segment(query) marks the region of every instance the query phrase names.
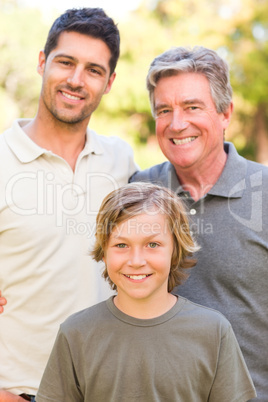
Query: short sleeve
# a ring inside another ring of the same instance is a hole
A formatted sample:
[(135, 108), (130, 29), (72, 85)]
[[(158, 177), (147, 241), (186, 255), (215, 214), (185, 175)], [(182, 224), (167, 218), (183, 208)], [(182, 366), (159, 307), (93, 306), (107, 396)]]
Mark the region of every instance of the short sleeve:
[(36, 398), (36, 402), (45, 402), (49, 401), (62, 402), (72, 402), (74, 401), (79, 402), (84, 400), (79, 385), (72, 360), (71, 353), (68, 342), (64, 334), (60, 329), (44, 372)]
[(255, 389), (251, 378), (247, 368), (241, 351), (231, 326), (230, 324), (225, 334), (222, 336), (218, 359), (218, 363), (214, 381), (209, 398), (209, 402), (245, 402), (252, 398), (256, 397)]

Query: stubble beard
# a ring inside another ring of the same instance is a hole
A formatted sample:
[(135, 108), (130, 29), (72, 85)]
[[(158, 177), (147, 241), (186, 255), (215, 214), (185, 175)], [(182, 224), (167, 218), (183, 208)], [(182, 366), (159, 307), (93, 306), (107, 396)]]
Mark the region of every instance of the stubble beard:
[(67, 113), (69, 112), (60, 112), (57, 108), (52, 106), (53, 107), (49, 108), (47, 107), (49, 111), (56, 120), (62, 123), (73, 125), (71, 124), (77, 124), (85, 120), (85, 119), (89, 119), (92, 113), (93, 112), (87, 111), (87, 112), (82, 110), (78, 115), (71, 115)]
[[(87, 105), (78, 113), (73, 115), (71, 113), (74, 106), (66, 104), (64, 108), (60, 109), (56, 106), (56, 104), (53, 100), (52, 96), (46, 96), (46, 92), (41, 94), (42, 101), (46, 109), (53, 118), (62, 123), (70, 125), (77, 124), (87, 119), (89, 120), (92, 114), (98, 106), (100, 102), (101, 98), (96, 100), (94, 102)], [(68, 111), (69, 108), (70, 114)]]

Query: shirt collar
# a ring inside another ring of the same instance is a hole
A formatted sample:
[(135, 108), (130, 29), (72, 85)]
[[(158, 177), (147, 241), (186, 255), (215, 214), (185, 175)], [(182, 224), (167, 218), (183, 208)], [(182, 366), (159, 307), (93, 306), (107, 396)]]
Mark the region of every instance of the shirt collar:
[(237, 152), (233, 144), (225, 141), (224, 145), (224, 149), (228, 156), (225, 166), (221, 175), (213, 187), (209, 190), (208, 194), (220, 196), (224, 197), (241, 198), (243, 194), (244, 188), (243, 184), (245, 180), (247, 166), (246, 159), (240, 156)]
[[(243, 194), (247, 166), (246, 159), (240, 156), (237, 152), (233, 144), (225, 141), (224, 145), (224, 149), (227, 154), (227, 160), (221, 175), (213, 187), (209, 190), (207, 194), (224, 197), (241, 198)], [(173, 189), (179, 189), (178, 194), (183, 194), (183, 189), (176, 174), (174, 166), (170, 164), (169, 168), (170, 182)]]
[[(12, 128), (6, 131), (7, 134), (5, 138), (7, 143), (21, 163), (27, 163), (31, 162), (39, 157), (44, 154), (51, 154), (52, 152), (39, 146), (27, 136), (27, 134), (23, 131), (22, 127), (31, 121), (28, 119), (18, 119), (13, 122)], [(98, 134), (92, 130), (87, 129), (86, 136), (86, 141), (85, 146), (81, 153), (81, 156), (90, 154), (91, 153), (98, 154), (102, 154), (104, 151), (103, 147), (100, 141), (99, 142)]]
[(19, 160), (23, 163), (27, 163), (32, 161), (36, 159), (41, 155), (49, 151), (46, 150), (40, 147), (31, 140), (25, 133), (22, 128), (25, 125), (31, 121), (28, 119), (19, 119), (14, 121), (12, 128), (6, 131), (7, 136), (6, 134), (5, 138), (7, 143), (14, 153)]
[(101, 141), (99, 136), (95, 131), (91, 130), (88, 127), (86, 135), (86, 143), (83, 151), (82, 152), (86, 154), (90, 154), (90, 153), (98, 155), (99, 154), (103, 154), (104, 152), (104, 148)]

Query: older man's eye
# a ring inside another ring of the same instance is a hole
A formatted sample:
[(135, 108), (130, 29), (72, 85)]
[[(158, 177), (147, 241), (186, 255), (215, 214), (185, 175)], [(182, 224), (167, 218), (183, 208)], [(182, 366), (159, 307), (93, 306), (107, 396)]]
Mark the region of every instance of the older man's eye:
[(166, 114), (170, 112), (170, 110), (168, 109), (162, 109), (164, 110), (160, 110), (157, 112), (157, 116), (165, 115)]

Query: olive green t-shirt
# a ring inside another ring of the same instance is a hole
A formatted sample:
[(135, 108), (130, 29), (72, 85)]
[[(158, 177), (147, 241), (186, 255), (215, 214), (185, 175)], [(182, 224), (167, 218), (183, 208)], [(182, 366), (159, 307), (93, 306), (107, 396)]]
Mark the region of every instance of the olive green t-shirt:
[(219, 402), (246, 401), (255, 396), (254, 388), (230, 324), (223, 315), (214, 310), (200, 306), (180, 297), (175, 305), (165, 314), (155, 318), (143, 320), (128, 316), (117, 309), (111, 298), (104, 302), (71, 316), (61, 327), (53, 350), (43, 377), (37, 397), (37, 402), (53, 401), (58, 402), (78, 402), (82, 401), (93, 402), (201, 402)]

